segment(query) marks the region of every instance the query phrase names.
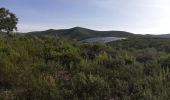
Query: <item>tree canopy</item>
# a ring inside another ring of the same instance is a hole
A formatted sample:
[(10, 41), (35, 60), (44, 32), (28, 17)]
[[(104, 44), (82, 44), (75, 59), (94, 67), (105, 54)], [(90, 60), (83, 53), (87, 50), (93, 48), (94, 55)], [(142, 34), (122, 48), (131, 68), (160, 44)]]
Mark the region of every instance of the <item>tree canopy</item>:
[(11, 12), (7, 9), (3, 8), (0, 8), (0, 31), (4, 31), (8, 33), (9, 35), (9, 32), (16, 30), (17, 30), (17, 26), (16, 26), (18, 22), (18, 19), (15, 14)]

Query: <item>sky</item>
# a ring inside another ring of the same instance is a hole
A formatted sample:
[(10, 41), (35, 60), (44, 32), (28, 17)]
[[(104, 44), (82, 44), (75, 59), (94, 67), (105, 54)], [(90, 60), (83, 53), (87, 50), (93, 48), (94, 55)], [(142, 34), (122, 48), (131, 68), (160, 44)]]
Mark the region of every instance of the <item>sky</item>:
[(0, 0), (0, 7), (4, 7), (8, 9), (15, 14), (19, 18), (18, 29), (19, 32), (40, 31), (50, 29), (62, 29), (74, 27), (78, 26), (92, 29), (104, 31), (111, 30), (115, 30), (126, 31), (138, 34), (165, 34), (170, 33), (170, 0)]

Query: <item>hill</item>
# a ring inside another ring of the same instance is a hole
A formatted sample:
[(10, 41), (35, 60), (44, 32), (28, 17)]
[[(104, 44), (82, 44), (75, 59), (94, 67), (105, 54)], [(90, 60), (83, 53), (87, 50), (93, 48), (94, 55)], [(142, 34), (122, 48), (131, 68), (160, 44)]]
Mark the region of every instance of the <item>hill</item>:
[(101, 31), (93, 30), (85, 28), (79, 27), (75, 27), (73, 28), (68, 29), (64, 29), (56, 30), (52, 29), (44, 31), (29, 32), (28, 34), (41, 35), (57, 35), (66, 37), (75, 39), (80, 40), (88, 38), (101, 37), (121, 37), (125, 38), (139, 36), (132, 33), (123, 31)]
[(170, 34), (163, 34), (159, 35), (155, 35), (155, 36), (165, 38), (170, 38)]

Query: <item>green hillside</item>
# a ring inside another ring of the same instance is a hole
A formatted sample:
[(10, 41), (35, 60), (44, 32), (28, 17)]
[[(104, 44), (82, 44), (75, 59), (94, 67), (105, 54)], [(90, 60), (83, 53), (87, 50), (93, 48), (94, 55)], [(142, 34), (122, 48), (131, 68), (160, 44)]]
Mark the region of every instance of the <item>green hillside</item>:
[(37, 35), (55, 35), (62, 36), (75, 39), (80, 40), (88, 38), (99, 37), (127, 37), (125, 38), (129, 37), (133, 37), (138, 36), (132, 33), (121, 31), (99, 31), (83, 28), (79, 27), (75, 27), (70, 29), (54, 30), (52, 29), (44, 31), (33, 32), (29, 32), (28, 34)]
[(41, 31), (29, 32), (25, 34), (38, 35), (55, 35), (69, 38), (79, 40), (87, 39), (88, 38), (103, 37), (115, 37), (130, 38), (144, 37), (148, 37), (163, 38), (170, 38), (170, 34), (154, 35), (149, 34), (145, 35), (139, 34), (134, 34), (129, 32), (123, 31), (101, 31), (93, 30), (85, 28), (79, 27), (73, 27), (75, 28), (66, 29), (62, 29), (58, 30), (50, 29), (45, 31)]

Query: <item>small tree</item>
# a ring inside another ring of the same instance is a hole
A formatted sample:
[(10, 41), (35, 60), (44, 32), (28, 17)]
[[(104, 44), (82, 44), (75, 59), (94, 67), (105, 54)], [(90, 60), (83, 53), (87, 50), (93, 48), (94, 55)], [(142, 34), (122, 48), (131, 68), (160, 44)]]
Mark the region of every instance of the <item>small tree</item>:
[(4, 31), (8, 33), (6, 34), (8, 34), (12, 31), (16, 30), (17, 32), (17, 27), (16, 26), (18, 22), (18, 18), (16, 18), (15, 14), (11, 13), (8, 9), (2, 8), (0, 8), (0, 31)]

